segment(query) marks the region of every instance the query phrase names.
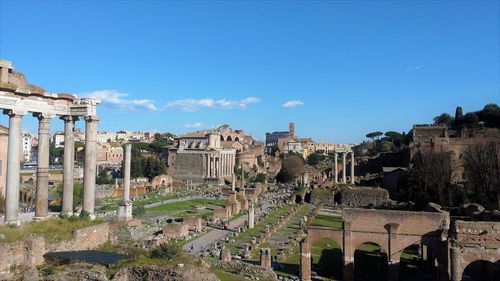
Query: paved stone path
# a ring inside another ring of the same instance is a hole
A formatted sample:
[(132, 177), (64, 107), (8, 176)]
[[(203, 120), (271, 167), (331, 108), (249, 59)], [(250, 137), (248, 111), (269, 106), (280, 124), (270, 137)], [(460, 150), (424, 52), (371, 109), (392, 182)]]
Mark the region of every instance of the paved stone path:
[[(206, 234), (199, 237), (194, 240), (187, 243), (183, 246), (184, 250), (192, 254), (196, 254), (206, 249), (209, 245), (214, 243), (220, 240), (230, 233), (231, 233), (234, 228), (242, 225), (247, 219), (247, 214), (230, 221), (227, 230), (219, 229), (214, 229)], [(255, 218), (262, 216), (262, 213), (272, 207), (271, 203), (272, 197), (271, 199), (268, 193), (264, 198), (259, 201), (262, 207), (262, 212), (260, 208), (255, 208)]]

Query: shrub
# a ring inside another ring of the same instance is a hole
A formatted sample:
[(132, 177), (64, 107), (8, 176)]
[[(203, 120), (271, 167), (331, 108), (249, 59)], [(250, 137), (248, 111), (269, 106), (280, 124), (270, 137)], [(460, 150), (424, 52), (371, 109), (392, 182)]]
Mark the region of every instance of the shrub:
[(152, 258), (161, 259), (165, 259), (170, 260), (179, 256), (182, 252), (182, 248), (180, 244), (172, 240), (171, 241), (164, 243), (160, 244), (157, 248), (152, 251), (151, 256)]
[(145, 206), (133, 206), (132, 212), (133, 216), (140, 216), (145, 214), (146, 210), (144, 207)]

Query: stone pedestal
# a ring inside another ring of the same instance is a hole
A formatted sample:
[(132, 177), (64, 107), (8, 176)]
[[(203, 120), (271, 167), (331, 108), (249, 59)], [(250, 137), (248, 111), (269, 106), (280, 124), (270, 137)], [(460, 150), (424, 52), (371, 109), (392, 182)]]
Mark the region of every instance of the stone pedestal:
[(264, 268), (271, 268), (271, 249), (269, 248), (261, 248), (260, 251), (260, 266)]
[(231, 258), (231, 253), (229, 249), (222, 249), (220, 254), (220, 258), (221, 262), (225, 263), (230, 262), (231, 262), (232, 256)]
[(118, 211), (118, 220), (121, 221), (125, 221), (132, 220), (132, 204), (129, 202), (125, 202), (127, 203), (121, 202), (123, 203), (120, 203)]

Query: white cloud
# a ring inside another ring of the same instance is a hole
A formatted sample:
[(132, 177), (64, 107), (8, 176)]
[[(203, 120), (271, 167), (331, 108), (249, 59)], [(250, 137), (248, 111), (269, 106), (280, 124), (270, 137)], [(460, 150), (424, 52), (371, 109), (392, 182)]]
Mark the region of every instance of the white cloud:
[(121, 110), (128, 110), (137, 111), (141, 110), (152, 111), (156, 111), (157, 108), (153, 101), (148, 99), (126, 99), (129, 94), (120, 92), (115, 90), (99, 90), (84, 95), (82, 96), (101, 99), (102, 103)]
[(421, 65), (417, 65), (413, 66), (410, 66), (405, 68), (406, 71), (418, 71), (422, 69), (424, 67)]
[(296, 100), (293, 100), (285, 102), (282, 106), (282, 108), (289, 109), (287, 108), (292, 108), (298, 106), (302, 106), (304, 103), (302, 101)]
[(194, 112), (201, 108), (205, 108), (236, 109), (243, 109), (252, 104), (259, 103), (260, 99), (253, 97), (249, 97), (241, 100), (229, 100), (223, 99), (215, 100), (211, 98), (197, 99), (182, 99), (169, 102), (165, 105), (166, 108), (170, 108), (179, 109), (183, 111), (190, 112)]
[(195, 122), (197, 123), (186, 124), (182, 127), (187, 128), (199, 128), (203, 127), (203, 123), (199, 122)]

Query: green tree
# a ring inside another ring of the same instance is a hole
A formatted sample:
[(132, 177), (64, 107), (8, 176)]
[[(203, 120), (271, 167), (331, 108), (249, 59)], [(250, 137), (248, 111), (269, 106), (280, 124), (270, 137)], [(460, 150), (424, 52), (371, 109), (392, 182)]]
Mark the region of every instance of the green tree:
[(383, 135), (383, 132), (377, 131), (375, 132), (373, 132), (366, 134), (366, 137), (371, 139), (373, 141)]
[(323, 154), (320, 154), (316, 152), (308, 156), (307, 161), (308, 164), (312, 166), (316, 166), (317, 165), (322, 161), (324, 161), (325, 157)]
[(478, 115), (474, 112), (470, 112), (466, 114), (465, 115), (463, 119), (465, 125), (469, 127), (474, 127), (478, 125), (479, 119)]
[(267, 177), (265, 173), (259, 173), (256, 175), (255, 182), (257, 182), (264, 183), (266, 179), (266, 177)]
[(151, 256), (154, 258), (158, 259), (162, 259), (171, 260), (180, 256), (182, 252), (182, 248), (181, 244), (173, 240), (171, 240), (161, 244), (151, 252)]
[(288, 183), (292, 181), (293, 179), (293, 177), (291, 173), (286, 170), (282, 168), (278, 173), (276, 176), (276, 181), (282, 183)]
[(108, 184), (112, 183), (112, 179), (108, 176), (108, 172), (104, 169), (102, 169), (98, 174), (96, 178), (96, 184), (100, 184), (100, 185), (104, 184)]
[(288, 155), (282, 162), (282, 169), (286, 170), (292, 177), (293, 178), (297, 177), (302, 171), (304, 168), (304, 162), (303, 158), (297, 155), (293, 154), (294, 155)]
[(453, 122), (453, 118), (447, 113), (442, 113), (441, 115), (434, 117), (433, 122), (434, 120), (434, 124), (439, 125), (451, 125)]

